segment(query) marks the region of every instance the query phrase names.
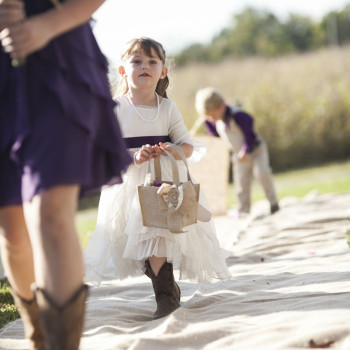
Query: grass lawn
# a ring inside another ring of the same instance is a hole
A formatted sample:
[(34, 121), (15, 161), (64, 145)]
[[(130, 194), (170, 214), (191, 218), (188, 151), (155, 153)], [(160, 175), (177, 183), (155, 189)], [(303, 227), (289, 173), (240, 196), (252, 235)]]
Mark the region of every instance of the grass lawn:
[(13, 303), (13, 298), (11, 294), (8, 286), (5, 282), (4, 280), (0, 280), (0, 328), (2, 328), (5, 324), (18, 318), (19, 318), (19, 314), (17, 309), (15, 305)]
[[(322, 166), (290, 171), (278, 174), (274, 174), (275, 181), (279, 198), (282, 198), (287, 196), (302, 197), (313, 190), (317, 190), (321, 193), (343, 193), (350, 192), (350, 161), (344, 162), (334, 163)], [(85, 248), (92, 234), (96, 224), (97, 215), (98, 195), (84, 200), (80, 205), (80, 209), (76, 219), (77, 228), (83, 249)], [(8, 287), (2, 279), (0, 282), (0, 328), (9, 322), (19, 317), (17, 309), (13, 304), (13, 300)], [(253, 201), (257, 201), (265, 198), (260, 185), (255, 181), (253, 186), (252, 195)], [(230, 185), (228, 205), (231, 207), (236, 204), (234, 193), (234, 185)], [(350, 231), (347, 238), (350, 245)]]

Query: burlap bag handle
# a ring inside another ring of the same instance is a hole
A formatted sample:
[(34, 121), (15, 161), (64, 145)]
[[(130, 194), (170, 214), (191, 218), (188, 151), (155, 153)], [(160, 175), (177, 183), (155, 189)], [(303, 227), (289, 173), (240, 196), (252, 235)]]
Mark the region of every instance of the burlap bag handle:
[[(189, 167), (188, 164), (187, 159), (184, 154), (180, 146), (175, 144), (170, 143), (166, 143), (167, 146), (174, 150), (178, 154), (185, 165), (187, 170), (187, 177), (188, 181), (192, 182), (192, 179), (189, 171)], [(176, 161), (175, 158), (174, 160)]]
[[(169, 152), (165, 150), (163, 150), (167, 155), (170, 160), (170, 161), (172, 168), (172, 173), (173, 177), (172, 181), (176, 186), (180, 186), (180, 178), (179, 174), (178, 167), (176, 160), (173, 155)], [(160, 158), (159, 156), (158, 158)], [(156, 169), (155, 170), (156, 172)]]
[[(176, 160), (170, 152), (163, 150), (166, 153), (170, 160), (172, 168), (173, 182), (175, 185), (179, 186), (180, 184), (180, 180), (178, 168)], [(190, 174), (188, 165), (187, 160), (180, 146), (174, 144), (168, 143), (166, 143), (167, 146), (172, 149), (178, 154), (185, 165), (187, 170), (187, 179), (192, 182), (191, 176)], [(160, 183), (161, 181), (161, 172), (160, 157), (156, 157), (158, 158), (154, 158), (154, 167), (155, 179), (155, 183)], [(147, 174), (151, 174), (151, 159), (148, 163), (148, 167)]]
[[(164, 150), (170, 160), (172, 169), (172, 175), (173, 177), (172, 182), (177, 186), (181, 185), (180, 184), (180, 178), (177, 164), (176, 160), (172, 155), (170, 152)], [(154, 174), (155, 172), (154, 181), (156, 183), (161, 183), (161, 172), (160, 157), (156, 157), (158, 158), (153, 158), (154, 166)], [(152, 159), (151, 158), (148, 162), (146, 177), (145, 182), (145, 186), (147, 186), (151, 185), (151, 179), (152, 175), (151, 168), (151, 163)]]
[[(187, 174), (188, 180), (192, 183), (193, 183), (189, 170), (187, 159), (184, 154), (180, 146), (173, 144), (167, 143), (167, 145), (171, 148), (176, 151), (183, 161), (186, 166), (187, 170)], [(199, 203), (198, 204), (198, 219), (205, 222), (209, 221), (211, 218), (211, 212), (209, 211)]]

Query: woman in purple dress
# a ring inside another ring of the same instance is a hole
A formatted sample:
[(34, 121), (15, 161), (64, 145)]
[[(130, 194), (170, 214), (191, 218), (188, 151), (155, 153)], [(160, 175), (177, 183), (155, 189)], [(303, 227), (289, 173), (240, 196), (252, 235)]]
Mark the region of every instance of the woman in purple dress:
[(120, 183), (122, 174), (130, 162), (130, 156), (124, 146), (114, 112), (115, 104), (111, 97), (107, 76), (107, 62), (97, 44), (88, 21), (92, 13), (102, 4), (104, 0), (67, 0), (62, 2), (51, 0), (0, 0), (0, 38), (3, 49), (0, 54), (0, 226), (2, 230), (1, 249), (2, 262), (16, 302), (19, 307), (24, 324), (26, 336), (31, 340), (31, 349), (78, 349), (83, 325), (87, 287), (83, 282), (84, 275), (81, 249), (74, 223), (78, 198), (88, 193), (98, 192), (102, 185)]

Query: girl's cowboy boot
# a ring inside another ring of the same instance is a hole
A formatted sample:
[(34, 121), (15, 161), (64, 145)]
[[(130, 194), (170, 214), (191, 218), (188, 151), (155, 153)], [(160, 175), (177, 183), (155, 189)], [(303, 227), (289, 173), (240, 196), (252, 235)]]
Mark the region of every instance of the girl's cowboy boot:
[(81, 336), (83, 330), (83, 326), (85, 311), (85, 304), (87, 296), (88, 286), (83, 284), (73, 296), (73, 297), (62, 306), (57, 306), (47, 293), (46, 291), (38, 288), (35, 291), (37, 301), (39, 308), (40, 318), (45, 339), (47, 345), (47, 349), (52, 350), (78, 350)]
[(156, 277), (150, 265), (149, 260), (144, 263), (146, 268), (145, 273), (152, 281), (153, 288), (155, 293), (155, 297), (157, 304), (157, 308), (153, 316), (153, 319), (156, 319), (164, 317), (170, 314), (178, 308), (180, 307), (180, 303), (181, 293), (180, 289), (176, 283), (174, 278), (173, 271), (173, 266), (171, 263), (165, 262), (160, 269)]
[(11, 289), (11, 293), (14, 299), (15, 303), (19, 310), (20, 315), (24, 325), (24, 329), (26, 338), (30, 341), (30, 350), (45, 350), (46, 348), (43, 334), (40, 323), (38, 306), (35, 297), (31, 300), (26, 300), (22, 298), (18, 295)]

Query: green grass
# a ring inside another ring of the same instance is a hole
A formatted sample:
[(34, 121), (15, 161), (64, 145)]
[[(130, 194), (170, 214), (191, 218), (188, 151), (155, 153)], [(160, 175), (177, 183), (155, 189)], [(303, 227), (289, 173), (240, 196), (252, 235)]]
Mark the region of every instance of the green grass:
[(11, 295), (9, 287), (4, 280), (0, 280), (0, 328), (1, 328), (8, 323), (15, 320), (20, 317), (19, 316), (18, 310), (17, 308), (14, 304), (12, 295)]

